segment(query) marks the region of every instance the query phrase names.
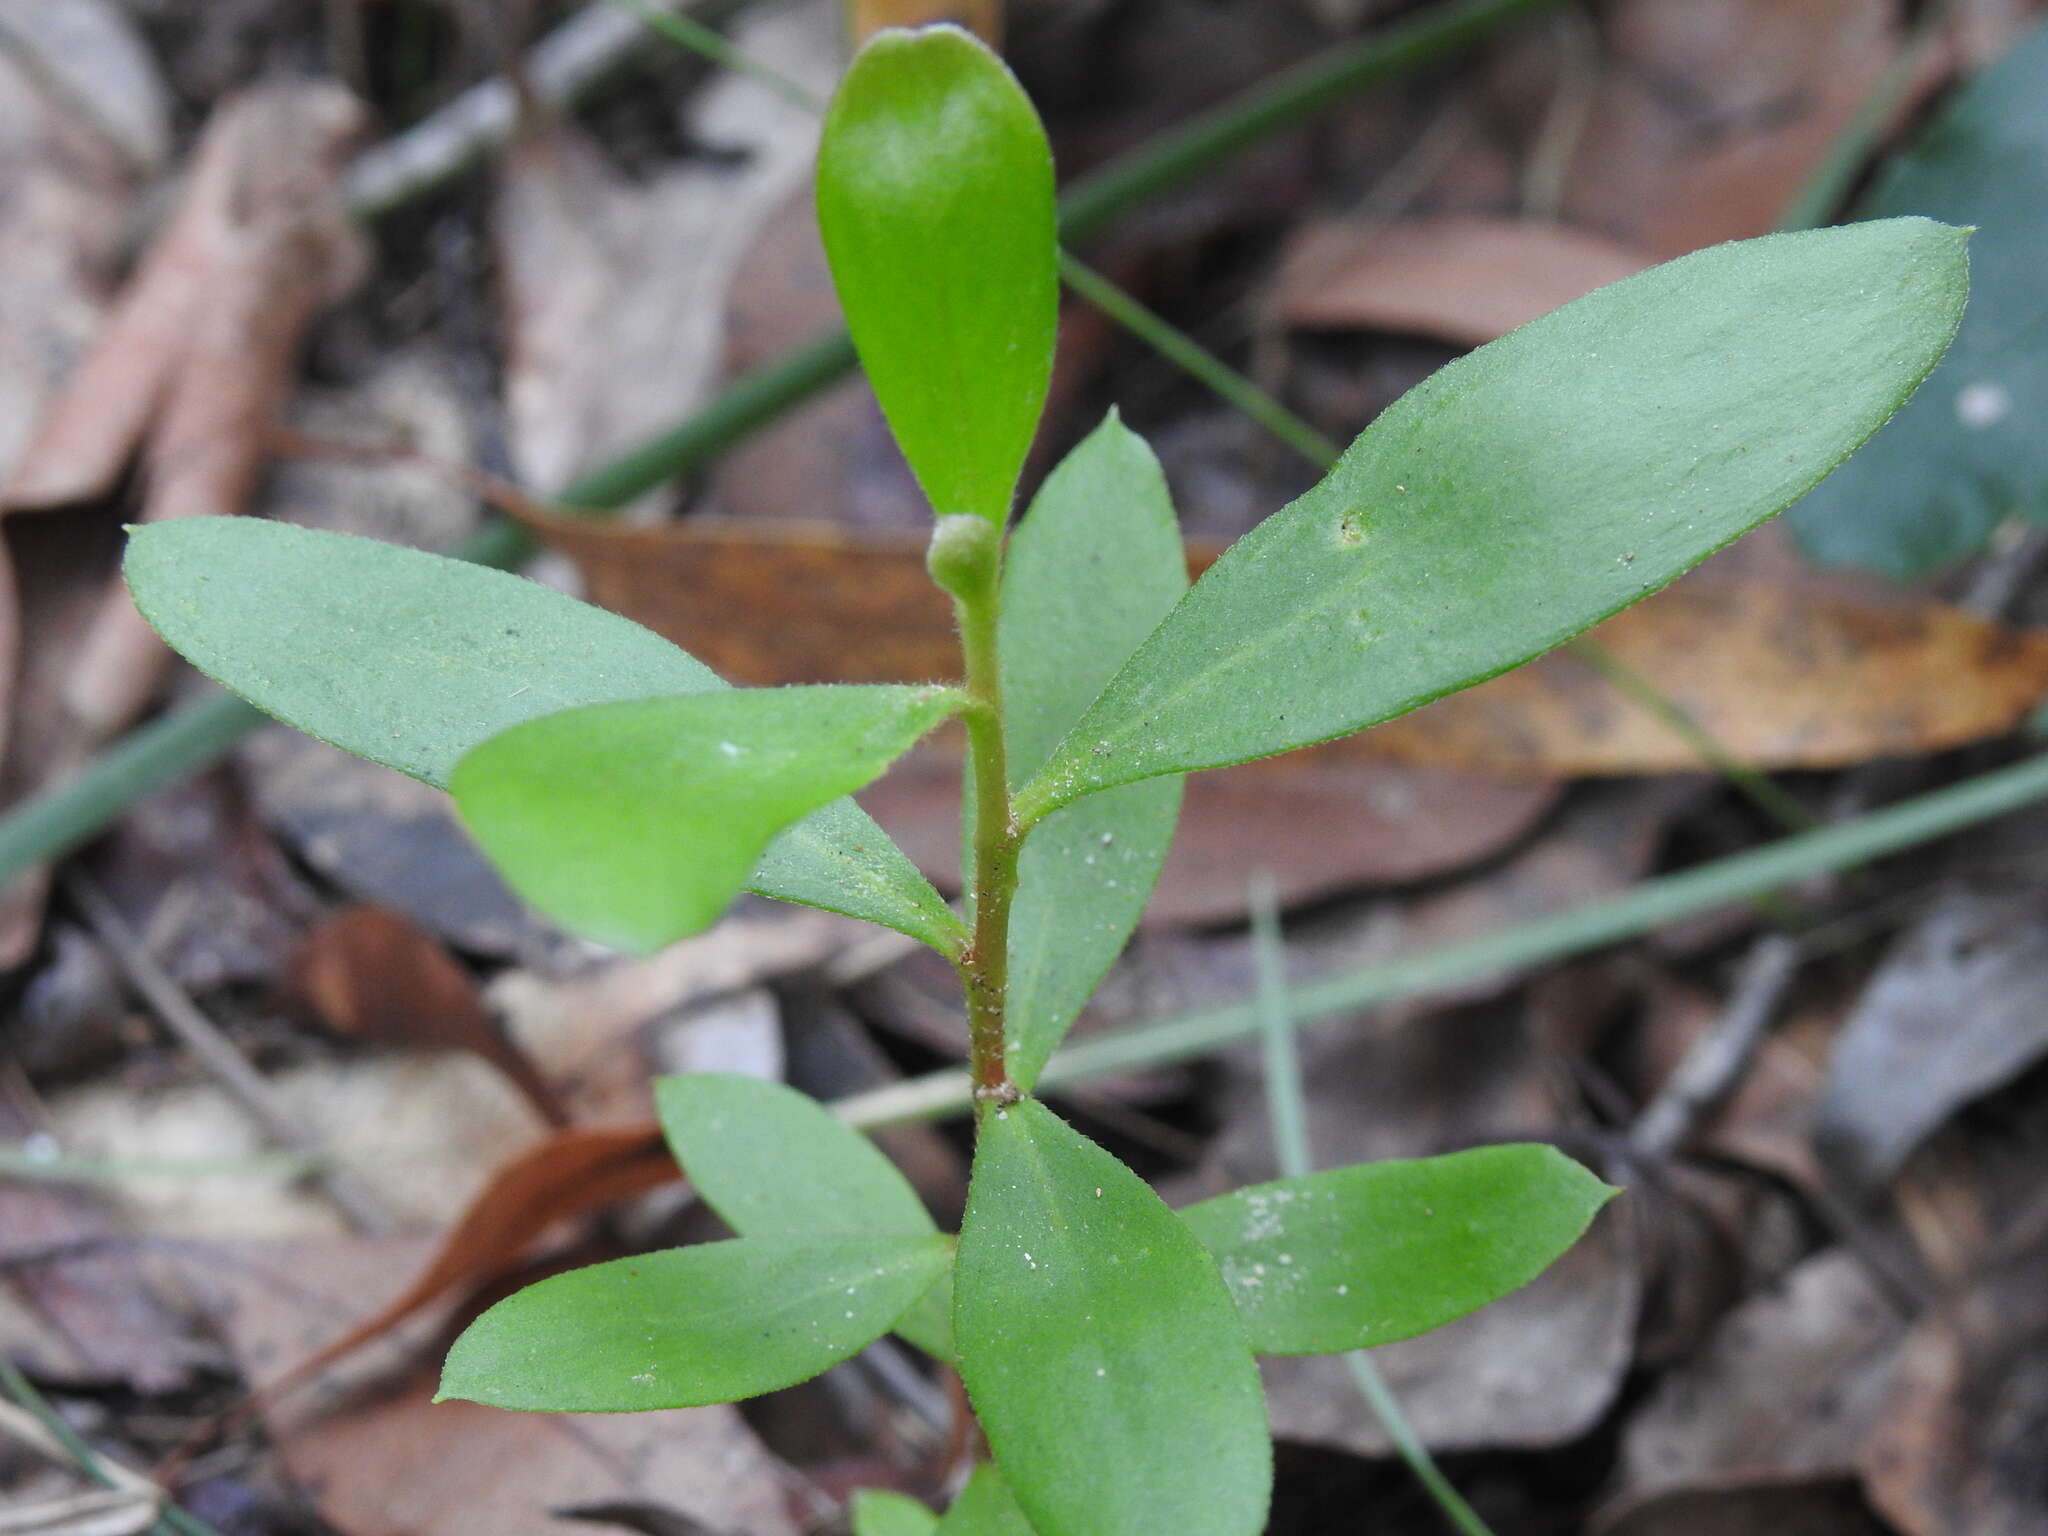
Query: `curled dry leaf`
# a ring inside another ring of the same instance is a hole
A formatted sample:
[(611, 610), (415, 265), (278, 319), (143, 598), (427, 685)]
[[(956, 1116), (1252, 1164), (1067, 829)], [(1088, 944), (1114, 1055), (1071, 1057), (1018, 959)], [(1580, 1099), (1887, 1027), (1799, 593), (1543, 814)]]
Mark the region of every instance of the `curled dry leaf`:
[[(180, 207), (123, 291), (89, 351), (47, 405), (0, 485), (0, 514), (64, 506), (110, 495), (130, 462), (140, 460), (145, 482), (141, 515), (145, 520), (241, 510), (265, 462), (267, 426), (286, 395), (301, 336), (317, 310), (351, 286), (365, 266), (361, 241), (345, 219), (335, 190), (343, 155), (363, 125), (362, 108), (334, 85), (302, 82), (251, 89), (222, 103), (207, 124)], [(155, 691), (170, 654), (143, 623), (110, 569), (57, 679), (46, 718), (37, 722), (36, 763), (15, 769), (13, 786), (22, 793), (64, 776), (141, 712)], [(18, 880), (0, 912), (0, 951), (19, 949), (40, 911), (40, 877)]]
[(330, 1339), (262, 1387), (266, 1398), (297, 1388), (348, 1355), (391, 1332), (451, 1293), (466, 1295), (516, 1270), (541, 1236), (558, 1222), (596, 1212), (681, 1177), (656, 1124), (614, 1127), (571, 1127), (554, 1131), (500, 1167), (405, 1288), (336, 1338)]
[(336, 914), (307, 933), (287, 966), (287, 987), (327, 1026), (366, 1044), (413, 1049), (426, 1048), (472, 1052), (498, 1069), (524, 1094), (544, 1121), (559, 1128), (569, 1119), (560, 1098), (525, 1053), (504, 1036), (490, 1016), (475, 981), (442, 946), (398, 914), (361, 905)]
[(1592, 232), (1552, 223), (1448, 215), (1386, 226), (1334, 221), (1303, 224), (1288, 241), (1268, 304), (1275, 319), (1288, 326), (1315, 329), (1367, 329), (1429, 335), (1470, 346), (1480, 345), (1598, 288), (1647, 268), (1656, 258)]

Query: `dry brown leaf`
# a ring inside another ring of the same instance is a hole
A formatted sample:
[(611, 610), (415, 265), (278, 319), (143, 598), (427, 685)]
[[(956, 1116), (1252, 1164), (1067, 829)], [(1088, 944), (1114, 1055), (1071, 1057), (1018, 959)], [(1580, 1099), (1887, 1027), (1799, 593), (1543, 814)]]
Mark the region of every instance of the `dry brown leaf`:
[[(1834, 768), (1882, 756), (1931, 752), (2007, 732), (2048, 689), (2048, 632), (2008, 629), (1948, 607), (1849, 581), (1730, 576), (1709, 569), (1607, 622), (1593, 638), (1686, 710), (1737, 758), (1763, 768)], [(701, 517), (656, 527), (625, 528), (560, 517), (536, 521), (536, 532), (567, 552), (586, 573), (592, 599), (661, 632), (739, 683), (923, 681), (952, 675), (958, 665), (947, 603), (925, 575), (921, 539), (793, 523), (766, 527)], [(1314, 750), (1321, 761), (1389, 761), (1523, 778), (1684, 771), (1702, 766), (1692, 747), (1660, 719), (1620, 694), (1566, 651), (1362, 734)], [(1190, 561), (1200, 571), (1220, 551), (1197, 543)]]
[(777, 1482), (784, 1474), (732, 1409), (726, 1406), (623, 1415), (564, 1416), (508, 1413), (464, 1402), (430, 1403), (438, 1365), (408, 1350), (401, 1375), (384, 1368), (354, 1391), (276, 1399), (280, 1369), (302, 1358), (339, 1323), (356, 1323), (389, 1288), (391, 1275), (415, 1268), (427, 1249), (417, 1240), (344, 1239), (286, 1244), (248, 1243), (196, 1253), (186, 1267), (249, 1376), (272, 1402), (264, 1415), (287, 1472), (307, 1490), (328, 1524), (353, 1536), (561, 1536), (561, 1508), (623, 1500), (656, 1501), (688, 1511), (716, 1530), (795, 1536)]
[(499, 1168), (405, 1289), (264, 1387), (266, 1397), (293, 1390), (336, 1362), (389, 1333), (451, 1293), (468, 1294), (517, 1270), (540, 1238), (558, 1222), (593, 1213), (678, 1179), (681, 1175), (655, 1124), (612, 1127), (572, 1127), (555, 1130)]
[(1860, 1448), (1891, 1388), (1904, 1324), (1855, 1256), (1837, 1248), (1799, 1265), (1776, 1290), (1755, 1297), (1725, 1319), (1702, 1356), (1667, 1375), (1625, 1433), (1622, 1491), (1603, 1514), (1602, 1525), (1623, 1524), (1640, 1505), (1685, 1490), (1725, 1490), (1853, 1476)]
[(1275, 319), (1288, 326), (1321, 329), (1367, 329), (1428, 335), (1471, 346), (1480, 345), (1594, 290), (1650, 266), (1656, 258), (1596, 234), (1558, 224), (1448, 215), (1383, 227), (1360, 223), (1327, 221), (1304, 224), (1289, 238), (1268, 304)]
[(563, 1127), (569, 1118), (562, 1100), (524, 1052), (504, 1036), (490, 1015), (475, 981), (442, 946), (395, 912), (359, 905), (332, 916), (306, 934), (288, 964), (286, 987), (325, 1025), (365, 1044), (410, 1049), (428, 1048), (471, 1052), (500, 1070), (525, 1096), (546, 1123)]
[(108, 493), (131, 458), (146, 445), (152, 515), (237, 510), (261, 461), (261, 428), (278, 407), (300, 335), (313, 313), (360, 277), (365, 256), (333, 190), (343, 157), (365, 124), (361, 105), (336, 86), (303, 82), (252, 89), (222, 103), (208, 122), (180, 208), (130, 281), (93, 348), (41, 420), (0, 495), (0, 508), (33, 509), (94, 499)]
[[(204, 132), (181, 206), (120, 297), (89, 351), (50, 401), (0, 487), (0, 513), (66, 505), (105, 497), (139, 455), (144, 475), (142, 519), (241, 511), (265, 462), (267, 424), (282, 403), (303, 331), (319, 308), (350, 286), (365, 267), (361, 239), (345, 219), (335, 190), (343, 154), (364, 123), (360, 105), (334, 85), (302, 82), (248, 90), (219, 106)], [(170, 654), (139, 617), (109, 565), (51, 684), (46, 713), (35, 722), (34, 763), (10, 765), (9, 789), (22, 794), (65, 775), (140, 713), (156, 690)], [(19, 952), (41, 907), (41, 876), (31, 872), (0, 897), (0, 952)]]
[[(1252, 870), (1269, 871), (1283, 907), (1311, 901), (1347, 888), (1404, 884), (1447, 874), (1498, 854), (1528, 833), (1556, 802), (1562, 787), (1553, 780), (1503, 778), (1361, 760), (1340, 760), (1320, 749), (1190, 777), (1172, 849), (1142, 921), (1149, 927), (1226, 922), (1244, 915)], [(923, 745), (859, 798), (921, 869), (946, 890), (958, 890), (960, 757), (955, 741), (944, 739)]]
[(915, 27), (945, 22), (955, 23), (973, 31), (992, 47), (1000, 47), (1003, 24), (1003, 0), (846, 0), (849, 39), (856, 45), (884, 27)]
[(1896, 1386), (1862, 1452), (1862, 1468), (1872, 1503), (1907, 1536), (2022, 1536), (2048, 1528), (2048, 1483), (2043, 1483), (2045, 1410), (2048, 1395), (2048, 1244), (2038, 1243), (1982, 1274), (1963, 1294), (1917, 1324), (1900, 1353)]
[(1765, 234), (1831, 148), (1899, 48), (1899, 6), (1892, 0), (1737, 0), (1709, 5), (1693, 0), (1642, 0), (1609, 13), (1609, 58), (1603, 65), (1588, 125), (1580, 138), (1564, 205), (1572, 223), (1612, 233), (1664, 260), (1716, 242)]

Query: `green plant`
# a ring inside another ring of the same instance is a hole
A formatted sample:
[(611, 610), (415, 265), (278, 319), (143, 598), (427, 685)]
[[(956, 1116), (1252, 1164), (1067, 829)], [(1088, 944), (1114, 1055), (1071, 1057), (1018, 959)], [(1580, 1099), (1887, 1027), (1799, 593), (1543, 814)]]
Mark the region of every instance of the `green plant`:
[[(230, 688), (310, 733), (444, 787), (515, 889), (570, 928), (640, 950), (704, 928), (742, 888), (871, 920), (927, 943), (955, 964), (967, 999), (978, 1142), (967, 1214), (956, 1244), (876, 1149), (822, 1106), (773, 1083), (705, 1075), (659, 1083), (660, 1116), (683, 1168), (738, 1237), (559, 1275), (492, 1307), (453, 1347), (442, 1393), (528, 1410), (614, 1411), (722, 1402), (805, 1380), (892, 1330), (961, 1371), (994, 1456), (942, 1522), (948, 1531), (1223, 1536), (1261, 1528), (1271, 1467), (1254, 1355), (1348, 1351), (1429, 1330), (1524, 1284), (1570, 1245), (1613, 1191), (1548, 1147), (1509, 1146), (1297, 1176), (1176, 1211), (1031, 1095), (1062, 1035), (1135, 926), (1170, 842), (1184, 774), (1348, 734), (1521, 663), (1653, 590), (1806, 492), (1901, 405), (1953, 336), (1965, 292), (1963, 232), (1911, 219), (1718, 247), (1614, 285), (1450, 366), (1381, 415), (1318, 486), (1247, 535), (1190, 591), (1164, 479), (1147, 448), (1112, 415), (1051, 473), (1007, 547), (1003, 527), (1047, 390), (1055, 325), (1056, 252), (1051, 160), (1036, 115), (1000, 63), (959, 31), (882, 34), (857, 57), (829, 112), (819, 163), (820, 222), (854, 340), (898, 440), (937, 512), (929, 567), (956, 605), (965, 667), (959, 685), (731, 689), (689, 656), (634, 625), (505, 574), (372, 543), (274, 525), (199, 518), (137, 532), (126, 565), (138, 605), (169, 642)], [(878, 827), (846, 799), (940, 721), (959, 716), (969, 739), (965, 918), (949, 908)], [(864, 1532), (932, 1528), (926, 1513), (885, 1498), (863, 1505)]]

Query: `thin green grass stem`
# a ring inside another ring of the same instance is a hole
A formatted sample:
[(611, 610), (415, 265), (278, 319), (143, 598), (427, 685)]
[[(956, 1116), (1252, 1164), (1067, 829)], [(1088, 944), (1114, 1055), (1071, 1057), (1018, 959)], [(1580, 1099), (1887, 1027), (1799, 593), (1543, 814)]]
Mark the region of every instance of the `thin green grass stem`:
[(1490, 1529), (1453, 1486), (1411, 1428), (1391, 1390), (1367, 1352), (1360, 1350), (1343, 1356), (1356, 1385), (1385, 1428), (1395, 1448), (1446, 1517), (1452, 1527), (1467, 1536), (1492, 1536)]
[[(1262, 871), (1253, 878), (1250, 893), (1257, 1004), (1263, 1045), (1264, 1087), (1277, 1169), (1283, 1178), (1304, 1178), (1315, 1170), (1307, 1122), (1305, 1093), (1288, 997), (1284, 942), (1272, 877)], [(1492, 1536), (1490, 1529), (1439, 1468), (1366, 1351), (1358, 1350), (1344, 1356), (1365, 1400), (1401, 1458), (1455, 1530), (1466, 1536)]]
[(1558, 0), (1471, 0), (1313, 57), (1180, 126), (1172, 135), (1073, 182), (1062, 200), (1062, 234), (1070, 240), (1086, 238), (1131, 207), (1183, 183), (1265, 137), (1329, 109), (1362, 90), (1386, 82), (1472, 46), (1508, 22), (1552, 7)]
[(1072, 291), (1304, 457), (1325, 469), (1340, 456), (1341, 448), (1245, 376), (1065, 250), (1060, 257), (1060, 276)]
[(1256, 986), (1255, 1000), (1261, 1031), (1265, 1093), (1276, 1166), (1282, 1177), (1300, 1179), (1313, 1171), (1314, 1163), (1295, 1033), (1288, 1000), (1285, 951), (1275, 886), (1270, 874), (1262, 870), (1254, 876), (1249, 892)]
[[(42, 1425), (72, 1459), (81, 1473), (103, 1489), (115, 1489), (121, 1484), (105, 1470), (97, 1454), (88, 1446), (18, 1368), (4, 1356), (0, 1354), (0, 1389)], [(158, 1519), (149, 1528), (149, 1536), (221, 1536), (217, 1529), (164, 1497)]]
[(1959, 0), (1934, 0), (1920, 15), (1900, 52), (1869, 90), (1816, 168), (1781, 212), (1773, 230), (1783, 232), (1814, 228), (1828, 222), (1843, 202), (1867, 160), (1942, 41), (1942, 33), (1961, 5)]
[(826, 102), (806, 87), (778, 71), (751, 58), (716, 29), (682, 13), (659, 8), (642, 0), (609, 0), (613, 4), (635, 16), (652, 31), (671, 42), (695, 52), (716, 65), (759, 82), (801, 109), (822, 115)]

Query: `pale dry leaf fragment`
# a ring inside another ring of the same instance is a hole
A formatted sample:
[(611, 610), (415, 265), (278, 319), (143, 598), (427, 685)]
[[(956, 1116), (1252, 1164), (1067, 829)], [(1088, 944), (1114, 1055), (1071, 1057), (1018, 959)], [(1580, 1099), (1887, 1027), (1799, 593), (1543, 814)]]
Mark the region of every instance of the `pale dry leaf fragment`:
[(1757, 1295), (1724, 1319), (1702, 1354), (1668, 1374), (1626, 1428), (1620, 1491), (1602, 1513), (1601, 1526), (1624, 1523), (1634, 1510), (1676, 1492), (1766, 1486), (1853, 1476), (1860, 1449), (1892, 1389), (1905, 1324), (1854, 1254), (1834, 1248), (1797, 1266), (1779, 1285)]
[(1364, 329), (1427, 335), (1466, 345), (1479, 345), (1605, 285), (1645, 269), (1655, 258), (1593, 232), (1558, 224), (1471, 216), (1445, 216), (1410, 221), (1388, 227), (1340, 221), (1306, 223), (1289, 240), (1268, 302), (1273, 318), (1290, 327), (1317, 329)]
[(170, 152), (170, 99), (149, 49), (123, 8), (111, 0), (0, 0), (0, 51), (26, 68), (51, 101), (90, 129), (122, 157), (131, 173), (143, 177), (160, 171)]
[(2037, 887), (1953, 886), (1894, 943), (1836, 1040), (1813, 1126), (1815, 1145), (1828, 1172), (1854, 1198), (1869, 1198), (1880, 1192), (1920, 1142), (1964, 1105), (2015, 1078), (2048, 1053), (2048, 1023), (2040, 1004), (2048, 979), (2048, 900)]
[[(610, 165), (592, 141), (569, 123), (548, 124), (517, 145), (501, 167), (494, 224), (508, 352), (506, 389), (512, 454), (522, 484), (541, 494), (556, 492), (582, 470), (643, 439), (702, 403), (716, 382), (723, 357), (723, 296), (756, 231), (807, 173), (817, 134), (816, 117), (758, 79), (726, 73), (707, 86), (689, 119), (695, 138), (720, 152), (636, 185)], [(831, 7), (814, 1), (752, 17), (734, 31), (740, 51), (823, 97), (836, 75), (838, 42)]]

